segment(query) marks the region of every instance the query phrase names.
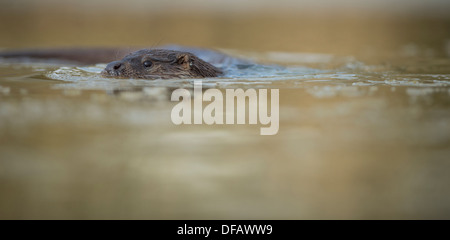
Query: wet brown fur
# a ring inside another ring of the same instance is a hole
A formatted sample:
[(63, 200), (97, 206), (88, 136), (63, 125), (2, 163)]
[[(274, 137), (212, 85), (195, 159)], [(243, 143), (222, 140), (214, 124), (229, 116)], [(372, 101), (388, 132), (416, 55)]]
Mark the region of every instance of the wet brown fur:
[[(129, 54), (121, 60), (109, 63), (102, 73), (103, 76), (108, 77), (133, 78), (154, 79), (187, 78), (199, 78), (216, 77), (223, 74), (221, 70), (214, 66), (202, 60), (196, 56), (188, 52), (177, 51), (162, 49), (144, 49)], [(151, 66), (145, 66), (143, 62), (151, 61)]]

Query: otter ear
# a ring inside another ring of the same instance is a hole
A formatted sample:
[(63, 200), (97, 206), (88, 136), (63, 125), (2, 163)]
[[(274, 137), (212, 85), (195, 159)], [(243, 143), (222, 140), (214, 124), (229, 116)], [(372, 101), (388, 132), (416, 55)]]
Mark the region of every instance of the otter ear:
[(191, 63), (191, 59), (189, 55), (190, 54), (186, 54), (185, 53), (177, 55), (177, 60), (176, 60), (178, 64), (182, 65), (185, 69), (190, 69)]

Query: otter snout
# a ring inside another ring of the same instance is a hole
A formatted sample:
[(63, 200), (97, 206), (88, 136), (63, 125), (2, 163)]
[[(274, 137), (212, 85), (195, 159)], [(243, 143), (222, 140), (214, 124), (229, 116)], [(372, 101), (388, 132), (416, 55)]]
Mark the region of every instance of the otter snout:
[(109, 63), (101, 73), (104, 76), (120, 76), (120, 72), (122, 72), (125, 67), (124, 63), (121, 61), (116, 61)]

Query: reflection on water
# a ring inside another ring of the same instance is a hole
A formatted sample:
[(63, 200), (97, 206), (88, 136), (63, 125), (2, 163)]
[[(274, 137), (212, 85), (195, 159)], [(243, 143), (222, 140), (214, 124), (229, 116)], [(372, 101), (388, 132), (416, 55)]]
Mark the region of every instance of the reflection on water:
[(87, 67), (64, 67), (8, 65), (1, 66), (0, 111), (1, 192), (0, 211), (2, 218), (429, 218), (447, 218), (450, 213), (450, 193), (447, 189), (450, 147), (449, 74), (421, 74), (394, 72), (390, 69), (374, 72), (372, 67), (359, 64), (357, 68), (349, 68), (347, 63), (336, 69), (316, 69), (305, 67), (263, 67), (257, 71), (249, 70), (240, 76), (204, 80), (206, 86), (218, 88), (280, 88), (280, 130), (276, 136), (259, 136), (258, 125), (196, 125), (175, 126), (170, 119), (170, 112), (175, 103), (168, 101), (171, 87), (192, 87), (192, 80), (125, 80), (103, 79), (97, 74), (103, 65)]
[[(192, 88), (193, 80), (143, 80), (105, 79), (98, 75), (105, 64), (86, 66), (70, 66), (45, 63), (0, 63), (0, 219), (60, 218), (79, 219), (114, 218), (137, 219), (145, 218), (156, 219), (279, 219), (442, 218), (450, 218), (450, 191), (448, 187), (450, 163), (450, 66), (448, 21), (433, 19), (362, 18), (306, 15), (269, 17), (261, 15), (222, 16), (202, 15), (187, 17), (183, 15), (169, 16), (163, 21), (156, 15), (111, 20), (106, 15), (78, 17), (81, 34), (72, 28), (61, 28), (52, 17), (43, 10), (23, 19), (9, 14), (0, 16), (28, 31), (17, 32), (15, 26), (0, 25), (0, 30), (19, 40), (0, 39), (6, 46), (37, 46), (65, 41), (69, 44), (95, 45), (130, 44), (142, 45), (157, 42), (160, 35), (166, 36), (162, 43), (170, 42), (207, 47), (218, 46), (231, 55), (253, 60), (262, 64), (242, 69), (230, 68), (224, 77), (203, 80), (204, 88), (280, 88), (280, 121), (278, 134), (273, 136), (259, 136), (260, 125), (173, 125), (169, 115), (175, 103), (168, 101), (172, 90), (179, 87)], [(117, 35), (101, 34), (103, 20), (117, 27)], [(39, 20), (35, 24), (48, 26), (48, 34), (39, 34), (33, 31), (34, 17)], [(123, 26), (141, 26), (142, 21), (152, 23), (152, 31), (139, 31), (139, 27), (129, 29)], [(71, 18), (64, 22), (71, 26)]]

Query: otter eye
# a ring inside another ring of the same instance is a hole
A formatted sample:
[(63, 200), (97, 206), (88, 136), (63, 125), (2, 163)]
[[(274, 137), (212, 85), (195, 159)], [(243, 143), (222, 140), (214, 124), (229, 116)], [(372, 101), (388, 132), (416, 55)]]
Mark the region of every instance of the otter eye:
[(147, 61), (143, 62), (144, 67), (151, 67), (153, 65), (152, 61)]

